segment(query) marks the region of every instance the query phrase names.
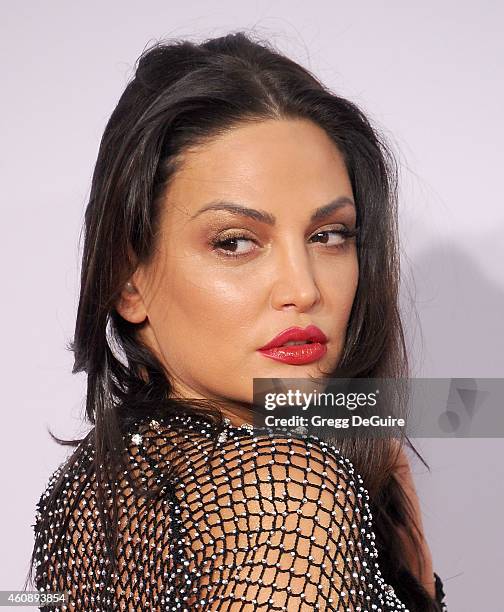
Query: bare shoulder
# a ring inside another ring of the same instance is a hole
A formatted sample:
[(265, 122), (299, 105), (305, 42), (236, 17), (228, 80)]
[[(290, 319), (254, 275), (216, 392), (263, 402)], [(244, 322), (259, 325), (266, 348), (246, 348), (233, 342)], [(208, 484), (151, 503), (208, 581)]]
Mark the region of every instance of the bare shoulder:
[(350, 460), (344, 457), (336, 447), (316, 437), (303, 437), (299, 435), (288, 435), (281, 432), (269, 432), (265, 430), (249, 431), (244, 435), (231, 431), (231, 436), (222, 446), (227, 466), (240, 468), (246, 472), (252, 471), (269, 481), (276, 480), (283, 482), (289, 482), (317, 485), (322, 489), (337, 489), (345, 483), (348, 488), (358, 489), (362, 484), (362, 480), (356, 472)]
[[(182, 516), (189, 551), (189, 570), (204, 568), (200, 578), (205, 587), (199, 594), (212, 610), (225, 604), (226, 609), (257, 609), (258, 601), (276, 609), (322, 609), (345, 606), (349, 609), (363, 609), (368, 604), (384, 609), (385, 602), (390, 600), (392, 610), (403, 609), (382, 577), (378, 566), (367, 493), (360, 477), (349, 460), (343, 457), (337, 448), (317, 438), (288, 435), (276, 432), (230, 428), (219, 440), (212, 457), (200, 462), (183, 484)], [(218, 590), (211, 586), (223, 584)]]
[[(209, 486), (207, 494), (215, 500), (214, 512), (220, 507), (226, 508), (225, 513), (234, 512), (242, 515), (247, 514), (263, 526), (268, 515), (271, 519), (279, 514), (285, 517), (291, 514), (300, 515), (329, 528), (333, 522), (341, 524), (360, 522), (362, 515), (366, 521), (368, 514), (367, 493), (360, 477), (349, 460), (342, 456), (338, 449), (317, 438), (296, 436), (258, 430), (244, 432), (232, 428), (208, 464), (207, 479), (215, 486)], [(233, 491), (231, 496), (225, 491)], [(305, 528), (309, 527), (305, 519)]]

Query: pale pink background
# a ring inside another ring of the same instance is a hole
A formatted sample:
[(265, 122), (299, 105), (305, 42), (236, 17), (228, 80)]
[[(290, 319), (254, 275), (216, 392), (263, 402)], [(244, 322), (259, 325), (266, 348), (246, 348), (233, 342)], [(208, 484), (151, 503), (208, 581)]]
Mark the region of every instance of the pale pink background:
[[(283, 0), (198, 2), (128, 1), (52, 2), (3, 2), (0, 11), (2, 74), (1, 120), (2, 292), (2, 484), (0, 589), (20, 589), (31, 550), (34, 507), (49, 475), (67, 452), (53, 443), (45, 432), (48, 424), (57, 435), (68, 436), (82, 432), (84, 377), (71, 375), (72, 359), (65, 346), (72, 334), (78, 294), (79, 233), (99, 141), (106, 122), (132, 72), (134, 61), (150, 41), (171, 36), (199, 39), (223, 34), (230, 30), (252, 28), (319, 75), (330, 87), (358, 102), (387, 133), (400, 155), (403, 182), (401, 213), (406, 289), (415, 293), (424, 343), (412, 315), (406, 315), (417, 377), (503, 377), (504, 211), (502, 191), (504, 87), (502, 77), (504, 8), (498, 2), (433, 1), (406, 3), (396, 0), (353, 3), (330, 0), (314, 2)], [(433, 469), (430, 475), (414, 464), (436, 570), (443, 578), (451, 612), (498, 609), (502, 600), (502, 566), (503, 440), (422, 440), (420, 446)]]

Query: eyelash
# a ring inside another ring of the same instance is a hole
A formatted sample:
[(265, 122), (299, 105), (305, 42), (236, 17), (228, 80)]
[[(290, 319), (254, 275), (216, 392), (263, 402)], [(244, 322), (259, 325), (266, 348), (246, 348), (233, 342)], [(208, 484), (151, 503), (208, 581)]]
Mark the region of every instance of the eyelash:
[[(211, 246), (218, 255), (225, 258), (238, 258), (247, 257), (252, 252), (243, 253), (239, 254), (227, 251), (219, 251), (219, 249), (222, 245), (234, 240), (246, 239), (255, 242), (257, 242), (245, 234), (236, 233), (238, 234), (228, 236), (225, 238), (216, 239), (211, 241)], [(345, 227), (340, 229), (322, 230), (316, 233), (312, 236), (316, 236), (320, 234), (326, 234), (335, 233), (346, 238), (344, 242), (334, 245), (329, 246), (328, 248), (336, 250), (342, 249), (348, 246), (349, 239), (358, 236), (360, 228), (358, 227), (351, 229)]]

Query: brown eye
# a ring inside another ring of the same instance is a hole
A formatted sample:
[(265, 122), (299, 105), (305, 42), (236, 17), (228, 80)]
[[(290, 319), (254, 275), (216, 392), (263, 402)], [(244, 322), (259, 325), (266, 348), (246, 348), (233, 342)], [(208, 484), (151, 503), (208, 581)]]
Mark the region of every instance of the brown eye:
[(324, 230), (318, 232), (312, 236), (311, 240), (315, 239), (315, 241), (333, 248), (339, 248), (345, 246), (348, 241), (351, 237), (357, 236), (359, 229), (357, 228), (351, 230), (345, 227), (341, 227), (343, 228)]
[(234, 235), (212, 241), (212, 246), (215, 251), (220, 253), (223, 257), (238, 257), (246, 255), (253, 251), (253, 248), (247, 248), (247, 243), (255, 243), (255, 241), (245, 235), (239, 234), (241, 235)]
[[(343, 239), (340, 231), (332, 230), (325, 231), (319, 232), (314, 236), (321, 239), (316, 240), (324, 244), (329, 244), (330, 246), (334, 246), (340, 244), (344, 242), (344, 237)], [(331, 237), (336, 239), (331, 240)]]

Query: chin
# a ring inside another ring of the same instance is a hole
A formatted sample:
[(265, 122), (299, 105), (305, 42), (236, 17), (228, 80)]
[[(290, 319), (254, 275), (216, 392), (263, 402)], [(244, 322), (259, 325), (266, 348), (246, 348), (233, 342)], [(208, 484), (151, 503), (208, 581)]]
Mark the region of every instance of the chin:
[[(271, 369), (268, 373), (263, 376), (265, 378), (284, 378), (299, 379), (320, 378), (325, 376), (324, 372), (320, 372), (319, 367), (312, 365), (314, 364), (298, 365), (283, 364), (279, 363), (277, 367)], [(321, 366), (324, 371), (327, 369)]]

